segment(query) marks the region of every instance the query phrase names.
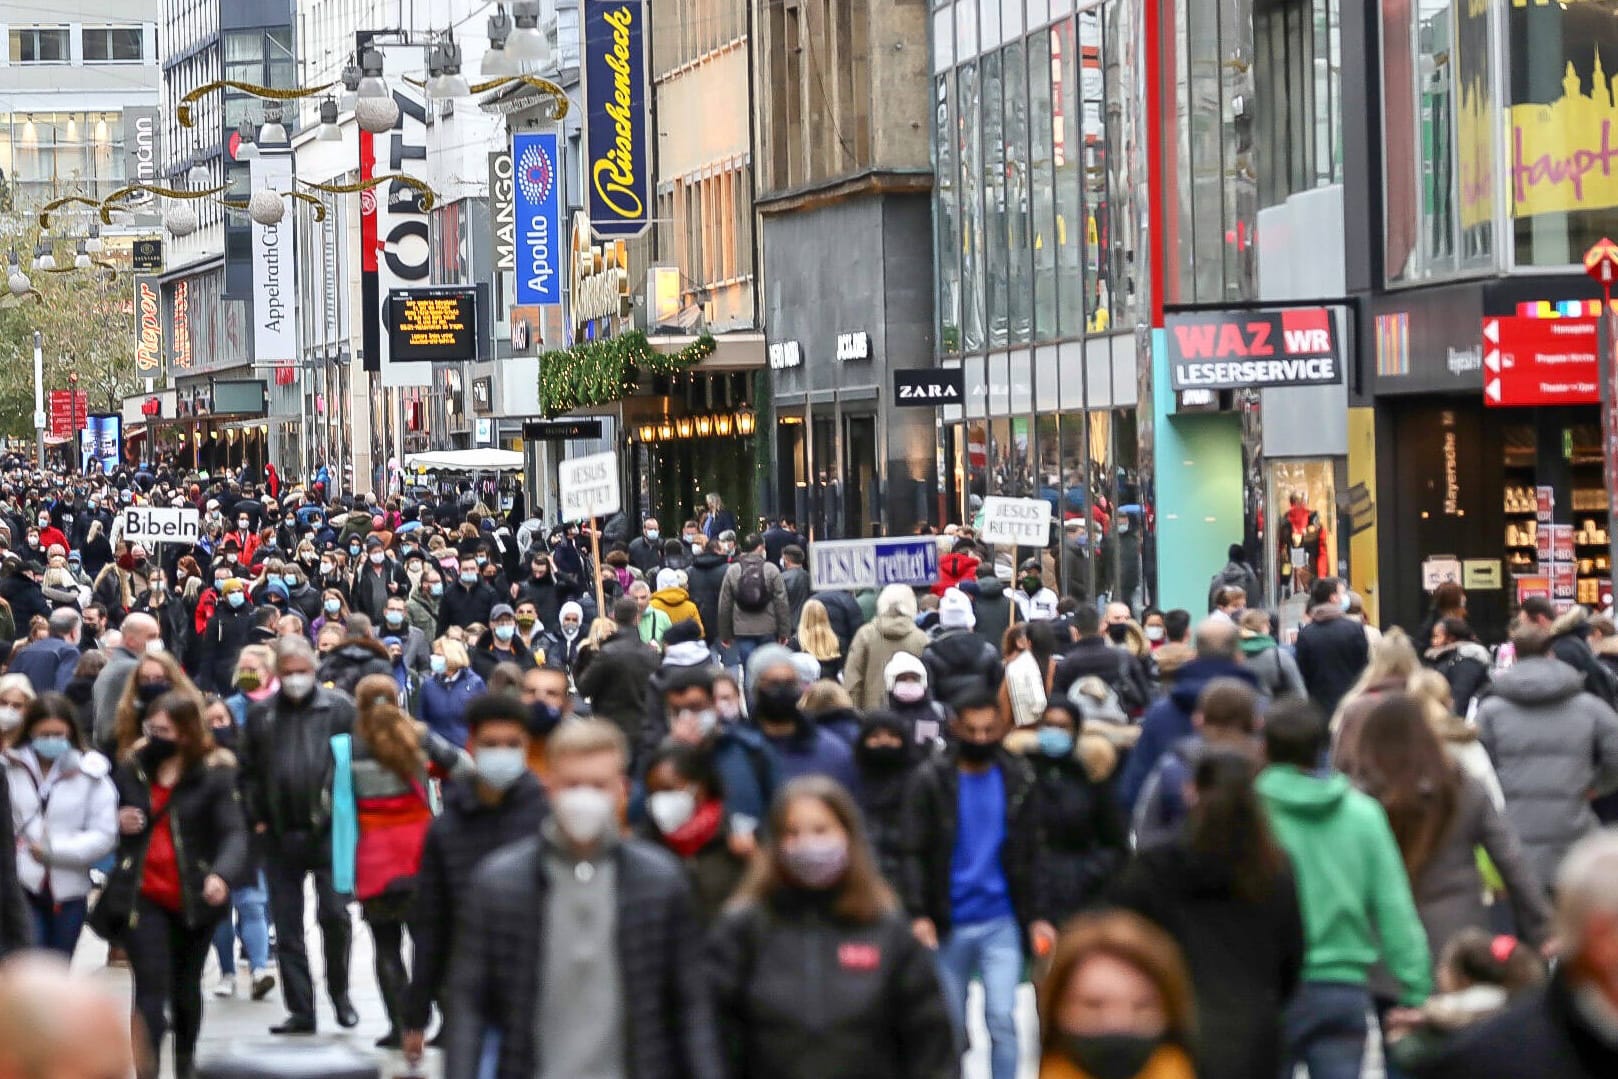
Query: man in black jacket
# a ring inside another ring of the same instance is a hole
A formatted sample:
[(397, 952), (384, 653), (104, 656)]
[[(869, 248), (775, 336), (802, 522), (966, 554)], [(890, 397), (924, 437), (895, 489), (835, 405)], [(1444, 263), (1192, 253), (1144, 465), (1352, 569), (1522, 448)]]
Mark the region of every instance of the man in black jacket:
[(1321, 578), (1311, 586), (1309, 619), (1300, 630), (1296, 641), (1295, 658), (1310, 698), (1328, 715), (1333, 715), (1342, 698), (1353, 685), (1368, 663), (1369, 648), (1364, 625), (1346, 617), (1346, 592), (1341, 581), (1335, 578)]
[(927, 645), (921, 657), (936, 699), (950, 706), (959, 698), (998, 690), (1003, 678), (1003, 666), (999, 649), (978, 638), (974, 632), (975, 618), (970, 599), (957, 588), (947, 589), (939, 605), (940, 631)]
[(305, 944), (304, 881), (313, 875), (324, 950), (327, 986), (340, 1026), (355, 1027), (359, 1018), (348, 996), (349, 957), (352, 933), (345, 900), (334, 888), (331, 858), (331, 806), (336, 767), (332, 737), (351, 734), (355, 717), (354, 705), (346, 695), (317, 686), (314, 654), (306, 638), (289, 636), (276, 642), (279, 693), (251, 707), (239, 743), (241, 782), (247, 816), (260, 845), (276, 929), (283, 996), (290, 1015), (270, 1032), (274, 1034), (306, 1034), (316, 1030), (313, 988)]
[(1001, 747), (1004, 728), (996, 696), (986, 690), (956, 700), (955, 750), (919, 766), (911, 782), (904, 804), (902, 897), (919, 941), (938, 951), (939, 971), (961, 1046), (966, 1045), (966, 992), (975, 971), (983, 983), (993, 1079), (1014, 1079), (1017, 1073), (1016, 993), (1025, 958), (1025, 936), (1053, 944), (1056, 931), (1046, 919), (1040, 863), (1043, 838), (1038, 833), (1031, 794), (1036, 780), (1029, 762)]
[(503, 846), (535, 836), (547, 807), (539, 780), (526, 766), (531, 741), (524, 706), (503, 696), (489, 694), (472, 702), (467, 711), (468, 745), (477, 769), (476, 777), (454, 780), (443, 787), (443, 812), (431, 823), (422, 852), (410, 922), (414, 954), (413, 970), (404, 1010), (404, 1048), (408, 1059), (419, 1060), (432, 1004), (441, 999), (455, 942), (454, 911), (469, 898), (473, 873), (486, 856)]
[(614, 723), (624, 734), (631, 746), (640, 744), (641, 729), (645, 721), (648, 686), (652, 675), (660, 665), (659, 652), (641, 639), (638, 628), (639, 610), (634, 598), (622, 597), (614, 603), (612, 614), (618, 629), (605, 643), (577, 680), (578, 693), (591, 701), (593, 714)]
[(458, 579), (453, 583), (448, 583), (440, 603), (439, 613), (438, 636), (442, 636), (450, 626), (468, 627), (474, 624), (487, 624), (490, 612), (499, 599), (495, 589), (481, 580), (476, 556), (468, 554), (460, 558)]
[(500, 1030), (495, 1079), (530, 1079), (537, 1075), (612, 1075), (641, 1079), (716, 1079), (723, 1074), (711, 1003), (703, 976), (701, 942), (685, 872), (670, 854), (639, 839), (620, 836), (616, 821), (627, 800), (627, 748), (620, 731), (596, 720), (558, 726), (548, 742), (550, 810), (537, 834), (493, 853), (477, 869), (459, 911), (447, 1002), (449, 1030), (445, 1079), (477, 1079), (487, 1030)]
[(1051, 698), (1065, 697), (1073, 683), (1090, 676), (1098, 677), (1113, 690), (1125, 712), (1137, 717), (1152, 701), (1150, 681), (1141, 662), (1124, 648), (1111, 645), (1102, 631), (1100, 614), (1093, 605), (1084, 604), (1074, 612), (1070, 624), (1079, 636), (1058, 664), (1052, 677)]

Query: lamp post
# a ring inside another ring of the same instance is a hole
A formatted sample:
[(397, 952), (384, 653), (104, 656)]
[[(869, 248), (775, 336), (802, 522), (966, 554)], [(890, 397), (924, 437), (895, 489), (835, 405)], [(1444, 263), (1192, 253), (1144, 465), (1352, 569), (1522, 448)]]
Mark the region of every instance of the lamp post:
[(33, 334), (33, 361), (34, 383), (34, 423), (36, 431), (36, 444), (37, 462), (40, 469), (44, 470), (46, 415), (44, 402), (42, 333), (37, 328)]

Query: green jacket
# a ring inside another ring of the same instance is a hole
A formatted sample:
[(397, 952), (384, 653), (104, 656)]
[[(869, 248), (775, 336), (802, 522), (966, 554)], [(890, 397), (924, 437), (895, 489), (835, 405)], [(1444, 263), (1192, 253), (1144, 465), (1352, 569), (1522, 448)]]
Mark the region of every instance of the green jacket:
[(638, 629), (643, 642), (649, 644), (661, 644), (664, 634), (672, 624), (667, 613), (650, 606), (646, 610), (640, 617)]
[(1338, 772), (1322, 778), (1292, 766), (1266, 767), (1255, 785), (1265, 803), (1276, 838), (1291, 858), (1298, 885), (1307, 943), (1303, 980), (1366, 985), (1366, 970), (1380, 957), (1401, 987), (1401, 1004), (1420, 1005), (1431, 992), (1430, 956), (1424, 930), (1417, 913), (1402, 858), (1381, 805), (1355, 788)]

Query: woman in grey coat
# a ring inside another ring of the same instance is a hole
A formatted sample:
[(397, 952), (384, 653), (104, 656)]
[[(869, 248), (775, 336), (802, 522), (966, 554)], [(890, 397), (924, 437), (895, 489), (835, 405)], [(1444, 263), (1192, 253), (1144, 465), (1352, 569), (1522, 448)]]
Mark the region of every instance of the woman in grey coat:
[(1492, 924), (1486, 898), (1488, 892), (1474, 852), (1481, 846), (1498, 871), (1512, 906), (1518, 935), (1536, 949), (1551, 937), (1550, 912), (1545, 891), (1525, 856), (1514, 830), (1496, 809), (1484, 786), (1451, 760), (1427, 720), (1424, 701), (1402, 692), (1384, 695), (1368, 713), (1362, 725), (1351, 778), (1384, 806), (1410, 876), (1413, 896), (1435, 961), (1453, 935), (1463, 928), (1489, 929)]

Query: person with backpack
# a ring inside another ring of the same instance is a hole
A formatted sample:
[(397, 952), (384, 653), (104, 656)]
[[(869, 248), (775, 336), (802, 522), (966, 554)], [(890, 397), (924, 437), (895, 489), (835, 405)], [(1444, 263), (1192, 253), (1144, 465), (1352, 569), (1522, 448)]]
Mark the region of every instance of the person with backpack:
[(999, 649), (977, 637), (973, 631), (975, 619), (970, 599), (958, 587), (945, 590), (939, 606), (940, 632), (926, 645), (921, 657), (937, 699), (952, 707), (959, 698), (984, 692), (996, 694), (1005, 673)]
[(766, 559), (763, 539), (758, 533), (748, 533), (742, 541), (743, 554), (726, 571), (721, 587), (718, 603), (718, 637), (725, 646), (736, 645), (738, 662), (745, 668), (753, 651), (764, 644), (783, 642), (791, 635), (790, 606), (780, 569)]
[(1123, 713), (1128, 717), (1140, 716), (1152, 701), (1151, 685), (1142, 662), (1125, 648), (1111, 644), (1103, 633), (1100, 612), (1091, 605), (1082, 605), (1071, 615), (1071, 625), (1079, 637), (1056, 666), (1052, 678), (1049, 698), (1072, 697), (1070, 692), (1078, 682), (1091, 677), (1100, 679), (1116, 696)]

